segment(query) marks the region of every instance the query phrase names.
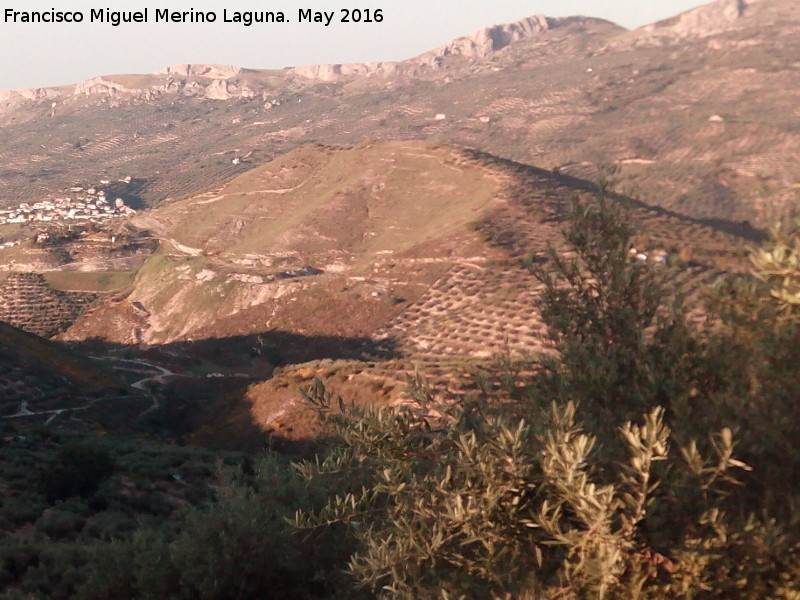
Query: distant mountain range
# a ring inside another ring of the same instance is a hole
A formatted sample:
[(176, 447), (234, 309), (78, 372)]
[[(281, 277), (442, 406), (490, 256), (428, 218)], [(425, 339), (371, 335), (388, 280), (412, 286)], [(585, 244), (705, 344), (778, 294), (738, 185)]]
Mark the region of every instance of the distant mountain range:
[(796, 111), (800, 77), (800, 11), (792, 0), (722, 0), (632, 32), (599, 19), (531, 17), (512, 24), (490, 27), (404, 62), (310, 66), (268, 71), (213, 65), (177, 65), (156, 74), (101, 76), (73, 86), (0, 92), (0, 201), (7, 205), (48, 195), (75, 182), (130, 175), (142, 180), (141, 198), (150, 205), (204, 190), (276, 155), (306, 143), (351, 144), (370, 139), (425, 139), (472, 147), (518, 161), (592, 178), (602, 169), (616, 166), (621, 185), (649, 202), (692, 216), (767, 223), (796, 205), (800, 182), (795, 166), (800, 158), (800, 114)]

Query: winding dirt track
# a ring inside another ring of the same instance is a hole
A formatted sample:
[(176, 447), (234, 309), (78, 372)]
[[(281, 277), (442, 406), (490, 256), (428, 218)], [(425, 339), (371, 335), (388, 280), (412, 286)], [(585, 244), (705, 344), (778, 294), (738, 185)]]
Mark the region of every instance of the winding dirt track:
[[(110, 359), (91, 357), (97, 360), (112, 360), (117, 363), (124, 363), (140, 367), (138, 368), (113, 366), (117, 370), (138, 372), (142, 373), (152, 370), (159, 371), (158, 375), (145, 377), (133, 383), (131, 387), (147, 392), (153, 400), (153, 404), (138, 416), (144, 416), (160, 407), (158, 397), (149, 390), (151, 382), (160, 383), (167, 377), (176, 375), (165, 368), (147, 362), (125, 359)], [(2, 419), (10, 419), (50, 415), (45, 424), (49, 424), (60, 415), (67, 412), (76, 412), (86, 410), (99, 403), (109, 399), (98, 399), (82, 406), (36, 411), (31, 411), (28, 407), (28, 401), (21, 401), (18, 411), (11, 415), (7, 415)], [(114, 399), (123, 400), (132, 399), (131, 395)]]

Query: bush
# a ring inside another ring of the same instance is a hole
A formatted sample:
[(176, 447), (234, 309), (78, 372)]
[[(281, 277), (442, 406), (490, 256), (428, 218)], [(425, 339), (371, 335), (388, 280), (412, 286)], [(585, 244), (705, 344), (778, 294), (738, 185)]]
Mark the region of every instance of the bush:
[(37, 566), (39, 562), (40, 548), (36, 545), (28, 541), (18, 540), (14, 538), (6, 537), (0, 543), (0, 586), (5, 587), (20, 580), (29, 568)]
[(268, 456), (262, 462), (258, 471), (229, 469), (224, 471), (213, 501), (184, 510), (177, 525), (141, 526), (128, 541), (97, 545), (93, 551), (87, 580), (79, 590), (78, 599), (92, 600), (111, 597), (204, 600), (246, 599), (259, 597), (304, 598), (338, 598), (337, 586), (347, 593), (340, 574), (352, 548), (345, 545), (346, 551), (337, 550), (341, 543), (334, 536), (323, 536), (309, 541), (298, 535), (285, 521), (298, 502), (309, 501), (308, 492), (285, 461)]
[(563, 233), (572, 251), (567, 256), (550, 247), (547, 262), (530, 264), (533, 274), (544, 286), (539, 305), (542, 318), (559, 353), (558, 361), (544, 362), (545, 371), (538, 381), (543, 395), (567, 400), (579, 397), (587, 410), (604, 409), (615, 416), (612, 424), (633, 418), (655, 405), (669, 406), (677, 396), (685, 396), (692, 385), (686, 363), (697, 353), (696, 344), (691, 338), (679, 300), (670, 293), (667, 284), (673, 272), (666, 268), (657, 268), (631, 260), (627, 250), (632, 246), (633, 231), (623, 210), (601, 197), (597, 201), (589, 202), (572, 199), (569, 224)]
[[(297, 513), (296, 526), (311, 529), (346, 523), (361, 547), (351, 558), (350, 570), (356, 581), (385, 598), (497, 598), (527, 594), (532, 598), (570, 597), (581, 598), (680, 598), (685, 591), (715, 590), (720, 598), (759, 598), (800, 583), (796, 549), (786, 538), (764, 538), (766, 531), (780, 531), (773, 523), (739, 522), (720, 511), (721, 501), (737, 482), (732, 473), (748, 467), (733, 457), (732, 433), (727, 428), (710, 438), (711, 456), (702, 456), (696, 444), (675, 448), (661, 408), (650, 410), (641, 424), (625, 423), (618, 432), (628, 457), (617, 463), (600, 462), (594, 449), (598, 439), (577, 426), (575, 406), (569, 403), (525, 420), (486, 404), (455, 405), (446, 416), (432, 400), (400, 409), (370, 407), (334, 415), (328, 412), (330, 398), (318, 389), (311, 395), (334, 428), (339, 443), (325, 461), (304, 463), (300, 471), (311, 481), (342, 472), (341, 487), (321, 511)], [(762, 586), (727, 579), (733, 568), (763, 582)]]
[(16, 527), (35, 522), (46, 508), (46, 505), (40, 495), (28, 492), (4, 500), (2, 507), (2, 517)]
[[(566, 237), (574, 253), (566, 257), (551, 250), (548, 265), (531, 265), (544, 287), (540, 309), (560, 356), (535, 362), (532, 385), (504, 385), (515, 392), (494, 396), (486, 386), (483, 397), (435, 402), (422, 384), (411, 389), (415, 402), (399, 408), (348, 408), (316, 383), (307, 395), (329, 428), (329, 454), (297, 468), (310, 483), (330, 490), (328, 503), (320, 509), (299, 511), (294, 525), (314, 531), (344, 526), (358, 545), (348, 567), (355, 581), (383, 598), (670, 599), (797, 599), (800, 586), (800, 520), (791, 513), (797, 499), (796, 446), (796, 400), (800, 383), (790, 355), (800, 341), (796, 330), (768, 325), (769, 339), (758, 333), (763, 354), (753, 357), (722, 331), (690, 329), (665, 274), (628, 260), (631, 232), (621, 212), (602, 198), (594, 203), (574, 201)], [(741, 454), (758, 470), (752, 475)], [(734, 453), (734, 429), (741, 449)]]
[(75, 496), (87, 497), (93, 495), (104, 481), (108, 479), (114, 471), (115, 465), (110, 453), (107, 449), (93, 444), (88, 441), (71, 441), (60, 446), (56, 458), (42, 470), (39, 480), (39, 488), (50, 502)]
[(76, 536), (83, 528), (86, 522), (85, 517), (66, 511), (53, 508), (44, 511), (37, 523), (37, 530), (53, 539), (72, 538)]
[(137, 528), (137, 523), (134, 518), (122, 512), (116, 511), (106, 511), (98, 514), (89, 519), (82, 532), (83, 536), (85, 537), (108, 541), (125, 538)]

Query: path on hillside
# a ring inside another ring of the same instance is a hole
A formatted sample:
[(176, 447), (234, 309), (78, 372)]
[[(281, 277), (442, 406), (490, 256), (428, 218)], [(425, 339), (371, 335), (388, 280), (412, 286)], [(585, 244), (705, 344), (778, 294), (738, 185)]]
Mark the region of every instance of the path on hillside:
[(178, 250), (188, 255), (193, 256), (200, 256), (203, 254), (203, 250), (196, 248), (191, 247), (181, 244), (172, 238), (158, 238), (162, 241), (165, 241), (171, 244)]
[[(126, 359), (91, 357), (96, 360), (113, 361), (144, 367), (145, 369), (138, 368), (112, 367), (116, 370), (137, 372), (142, 373), (148, 370), (156, 370), (158, 375), (143, 378), (130, 385), (131, 387), (147, 392), (152, 399), (153, 404), (138, 416), (143, 417), (160, 407), (157, 395), (150, 391), (150, 382), (163, 383), (165, 378), (176, 374), (163, 367), (142, 361)], [(49, 424), (60, 415), (66, 412), (73, 412), (86, 410), (101, 402), (111, 400), (123, 400), (132, 399), (131, 395), (118, 398), (100, 398), (81, 406), (35, 411), (31, 411), (28, 407), (28, 401), (21, 401), (18, 411), (11, 415), (4, 416), (3, 419), (9, 419), (50, 415), (45, 424)]]
[(214, 203), (229, 196), (245, 196), (261, 194), (274, 194), (281, 195), (289, 193), (298, 189), (306, 184), (311, 178), (311, 176), (299, 184), (290, 188), (275, 189), (259, 190), (255, 190), (243, 192), (233, 192), (223, 193), (208, 199), (195, 202), (194, 206)]
[[(81, 406), (37, 411), (28, 410), (28, 401), (21, 401), (18, 412), (1, 418), (6, 419), (10, 419), (46, 415), (51, 415), (44, 424), (49, 424), (58, 416), (66, 412), (73, 412), (86, 410), (101, 402), (112, 400), (112, 398), (100, 398)], [(113, 400), (126, 400), (133, 397), (126, 396), (125, 397), (113, 398)]]
[(144, 371), (140, 368), (111, 367), (117, 370), (122, 370), (142, 373), (148, 370), (155, 370), (159, 373), (158, 375), (145, 377), (131, 384), (131, 387), (144, 391), (150, 395), (154, 403), (138, 416), (143, 417), (159, 408), (160, 403), (156, 394), (151, 391), (152, 384), (162, 384), (166, 378), (177, 374), (163, 367), (142, 361), (129, 359), (108, 358), (103, 360), (107, 360), (135, 365), (141, 367), (145, 367)]

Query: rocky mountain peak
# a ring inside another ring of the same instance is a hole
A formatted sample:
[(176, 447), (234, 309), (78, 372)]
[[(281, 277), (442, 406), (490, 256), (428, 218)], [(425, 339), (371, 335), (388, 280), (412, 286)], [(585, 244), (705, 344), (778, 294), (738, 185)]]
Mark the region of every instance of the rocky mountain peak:
[(547, 31), (556, 20), (552, 20), (542, 15), (535, 15), (512, 23), (504, 24), (483, 28), (469, 35), (457, 38), (440, 48), (428, 53), (440, 56), (460, 55), (469, 58), (484, 58), (495, 52), (503, 49), (512, 43), (533, 37)]
[(548, 18), (542, 15), (534, 15), (511, 23), (496, 25), (480, 29), (471, 34), (454, 39), (445, 45), (414, 58), (397, 63), (388, 63), (384, 62), (298, 66), (291, 71), (302, 77), (314, 80), (331, 81), (348, 76), (367, 76), (374, 75), (386, 77), (392, 76), (403, 70), (410, 73), (414, 73), (424, 68), (437, 70), (446, 57), (461, 57), (478, 60), (484, 59), (516, 42), (533, 38), (572, 20)]
[(200, 77), (209, 79), (226, 80), (241, 74), (243, 68), (232, 65), (205, 64), (180, 64), (169, 66), (155, 74), (160, 75), (173, 75), (183, 77)]

